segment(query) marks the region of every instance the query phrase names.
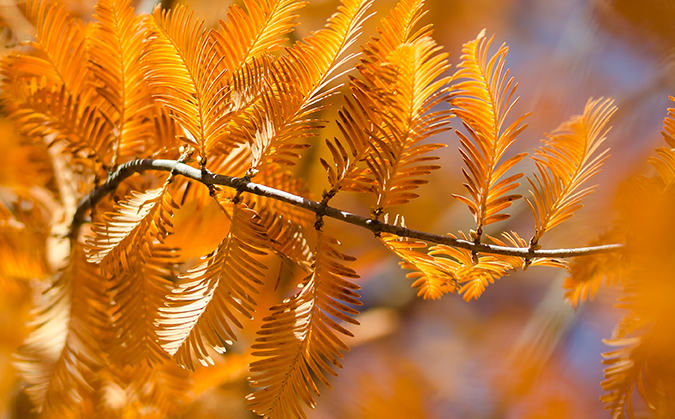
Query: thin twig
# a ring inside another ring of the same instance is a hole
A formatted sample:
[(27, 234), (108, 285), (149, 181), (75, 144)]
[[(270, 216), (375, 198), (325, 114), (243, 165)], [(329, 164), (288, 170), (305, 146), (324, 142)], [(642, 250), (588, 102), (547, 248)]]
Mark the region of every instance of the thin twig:
[(367, 229), (375, 233), (390, 233), (398, 236), (422, 240), (426, 242), (446, 245), (482, 253), (532, 258), (536, 257), (565, 258), (615, 252), (623, 248), (624, 244), (618, 244), (566, 249), (544, 249), (534, 250), (527, 248), (497, 246), (458, 239), (445, 235), (440, 235), (419, 231), (374, 220), (334, 208), (287, 192), (251, 182), (246, 179), (211, 173), (207, 170), (201, 170), (175, 160), (151, 159), (141, 159), (128, 162), (122, 165), (110, 176), (106, 182), (81, 200), (74, 215), (70, 234), (71, 240), (77, 237), (81, 225), (85, 220), (85, 214), (105, 196), (116, 189), (123, 180), (134, 174), (150, 170), (165, 171), (184, 176), (208, 186), (219, 185), (281, 201), (332, 218)]

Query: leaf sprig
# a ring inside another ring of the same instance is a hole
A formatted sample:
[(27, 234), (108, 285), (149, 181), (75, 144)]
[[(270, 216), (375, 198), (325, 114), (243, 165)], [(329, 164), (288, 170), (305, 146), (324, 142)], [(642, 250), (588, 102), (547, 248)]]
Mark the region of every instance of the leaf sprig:
[(464, 80), (453, 85), (450, 102), (453, 107), (453, 113), (460, 118), (469, 135), (456, 131), (462, 147), (460, 151), (466, 167), (463, 171), (469, 196), (452, 195), (468, 206), (477, 223), (475, 240), (479, 241), (484, 226), (507, 219), (510, 215), (502, 212), (522, 195), (510, 193), (520, 185), (517, 181), (523, 173), (514, 174), (502, 179), (527, 153), (520, 153), (502, 160), (508, 150), (515, 142), (518, 136), (527, 126), (523, 121), (529, 114), (522, 115), (506, 126), (509, 114), (519, 99), (514, 97), (517, 86), (506, 67), (505, 61), (508, 48), (503, 44), (494, 55), (489, 56), (489, 48), (494, 38), (487, 39), (484, 30), (479, 33), (476, 39), (463, 45), (461, 60), (453, 80)]
[(611, 100), (601, 99), (589, 100), (582, 115), (576, 116), (564, 123), (551, 134), (543, 147), (537, 150), (533, 156), (539, 173), (534, 175), (534, 180), (529, 179), (533, 200), (526, 200), (535, 216), (536, 232), (530, 243), (536, 246), (543, 234), (572, 216), (574, 212), (582, 207), (581, 202), (583, 198), (592, 192), (595, 185), (579, 190), (581, 185), (599, 172), (602, 165), (608, 157), (608, 149), (600, 151), (599, 148), (606, 138), (606, 126), (616, 109)]

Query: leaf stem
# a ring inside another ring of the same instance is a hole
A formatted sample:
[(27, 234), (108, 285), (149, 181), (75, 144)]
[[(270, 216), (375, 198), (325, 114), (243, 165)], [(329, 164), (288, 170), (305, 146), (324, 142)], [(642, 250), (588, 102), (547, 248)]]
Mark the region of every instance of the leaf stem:
[(445, 235), (439, 235), (397, 226), (354, 214), (280, 190), (252, 182), (244, 178), (215, 174), (205, 169), (198, 169), (175, 160), (155, 159), (138, 159), (120, 165), (116, 171), (110, 175), (105, 183), (93, 190), (79, 202), (71, 226), (69, 236), (72, 242), (78, 237), (80, 227), (85, 221), (85, 214), (108, 194), (116, 189), (123, 180), (135, 174), (150, 170), (165, 171), (184, 176), (207, 186), (218, 185), (284, 202), (312, 212), (370, 230), (374, 233), (389, 233), (394, 235), (422, 240), (430, 243), (441, 244), (487, 254), (514, 256), (526, 258), (540, 257), (557, 258), (565, 258), (615, 252), (620, 251), (625, 245), (617, 244), (565, 249), (539, 249), (499, 246), (458, 239)]

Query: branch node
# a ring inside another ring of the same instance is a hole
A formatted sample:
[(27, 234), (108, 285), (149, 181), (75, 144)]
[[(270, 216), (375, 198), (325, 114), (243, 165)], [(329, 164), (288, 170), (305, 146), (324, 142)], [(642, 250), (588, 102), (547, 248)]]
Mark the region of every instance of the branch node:
[(533, 238), (528, 249), (528, 254), (524, 257), (524, 261), (523, 270), (527, 270), (531, 264), (534, 258), (536, 258), (536, 251), (541, 249), (541, 245), (537, 244), (537, 241)]
[(234, 198), (233, 199), (233, 203), (236, 199), (236, 203), (239, 203), (241, 200), (241, 195), (247, 190), (247, 186), (251, 183), (251, 177), (255, 174), (247, 172), (242, 178), (238, 180), (236, 188), (236, 193)]
[(324, 190), (322, 200), (319, 204), (314, 211), (316, 215), (316, 219), (314, 227), (317, 231), (322, 231), (324, 223), (324, 217), (326, 213), (328, 206), (328, 202), (331, 197)]

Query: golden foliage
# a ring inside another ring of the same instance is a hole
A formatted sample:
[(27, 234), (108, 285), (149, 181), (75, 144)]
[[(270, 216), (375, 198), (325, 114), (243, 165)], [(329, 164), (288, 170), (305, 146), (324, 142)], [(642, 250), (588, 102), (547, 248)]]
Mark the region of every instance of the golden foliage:
[(354, 335), (337, 321), (358, 325), (353, 316), (359, 312), (351, 306), (362, 305), (356, 291), (361, 288), (348, 280), (359, 278), (355, 271), (342, 263), (356, 260), (337, 251), (338, 241), (320, 232), (312, 268), (312, 272), (303, 282), (299, 293), (287, 299), (281, 304), (271, 308), (272, 313), (265, 320), (253, 347), (255, 356), (264, 358), (251, 363), (251, 387), (262, 388), (246, 397), (250, 409), (265, 417), (306, 417), (302, 410), (300, 401), (311, 407), (316, 405), (313, 395), (320, 395), (315, 379), (332, 388), (325, 374), (337, 376), (334, 367), (343, 368), (338, 359), (343, 357), (342, 352), (349, 349), (335, 332), (348, 336)]
[(582, 207), (581, 199), (593, 191), (594, 185), (578, 191), (582, 184), (599, 172), (600, 168), (608, 156), (608, 150), (600, 151), (598, 149), (605, 139), (606, 132), (605, 128), (611, 116), (616, 110), (611, 101), (601, 99), (589, 100), (582, 115), (574, 117), (560, 126), (550, 135), (545, 147), (536, 151), (534, 157), (539, 173), (535, 175), (535, 180), (527, 179), (532, 188), (533, 202), (528, 199), (527, 201), (535, 217), (536, 229), (532, 242), (536, 245), (544, 233), (572, 216), (574, 212)]
[[(453, 276), (439, 263), (430, 255), (418, 251), (415, 249), (426, 249), (427, 245), (425, 242), (408, 238), (400, 237), (390, 234), (382, 234), (381, 239), (384, 245), (391, 251), (404, 261), (399, 263), (402, 269), (409, 269), (414, 271), (405, 276), (411, 279), (415, 279), (411, 287), (418, 287), (417, 295), (427, 299), (439, 299), (443, 294), (450, 293), (454, 293), (458, 288), (457, 278)], [(405, 227), (405, 220), (402, 218), (394, 223)]]
[(207, 256), (206, 261), (193, 268), (183, 277), (184, 281), (168, 297), (166, 307), (159, 307), (159, 329), (157, 333), (161, 340), (163, 349), (172, 356), (181, 365), (191, 370), (195, 369), (192, 357), (196, 356), (200, 363), (206, 365), (214, 363), (206, 348), (208, 346), (221, 353), (226, 350), (222, 342), (231, 344), (236, 337), (229, 323), (242, 327), (234, 312), (238, 313), (250, 318), (254, 310), (255, 301), (251, 295), (258, 293), (256, 286), (262, 284), (263, 271), (267, 267), (255, 258), (265, 254), (261, 249), (267, 247), (269, 240), (257, 214), (242, 204), (235, 204), (232, 208), (230, 232), (213, 253)]
[[(477, 299), (482, 295), (488, 285), (494, 282), (495, 279), (507, 275), (512, 266), (505, 261), (498, 257), (490, 255), (479, 255), (476, 259), (471, 251), (449, 247), (444, 245), (439, 245), (431, 247), (429, 254), (438, 263), (443, 267), (445, 271), (455, 278), (460, 287), (458, 293), (462, 294), (464, 300), (469, 301), (474, 298)], [(460, 232), (460, 237), (466, 240), (466, 236)]]
[(111, 362), (122, 365), (153, 364), (167, 362), (168, 354), (160, 347), (158, 336), (159, 332), (155, 323), (158, 311), (164, 307), (166, 295), (172, 290), (174, 281), (177, 273), (172, 270), (175, 260), (175, 250), (159, 245), (154, 245), (149, 258), (142, 262), (138, 262), (126, 272), (120, 275), (113, 275), (113, 282), (111, 293), (116, 309), (111, 313), (115, 347), (109, 349)]
[(389, 234), (385, 234), (380, 237), (387, 248), (403, 260), (400, 264), (402, 269), (415, 270), (405, 276), (415, 280), (411, 286), (418, 288), (417, 295), (427, 299), (439, 299), (443, 294), (450, 293), (454, 293), (458, 287), (457, 280), (444, 270), (442, 266), (436, 262), (434, 258), (425, 253), (418, 252), (414, 249), (428, 248), (425, 242), (403, 238)]
[[(490, 255), (481, 255), (476, 258), (470, 250), (454, 248), (444, 245), (432, 246), (427, 254), (414, 251), (415, 248), (426, 248), (426, 244), (419, 241), (396, 240), (389, 235), (382, 239), (389, 249), (405, 260), (401, 264), (402, 269), (413, 269), (417, 272), (406, 275), (410, 278), (417, 278), (412, 287), (419, 287), (418, 294), (426, 299), (436, 299), (449, 292), (462, 294), (465, 301), (480, 297), (490, 283), (494, 283), (495, 279), (507, 275), (509, 270), (516, 267), (509, 264), (507, 259)], [(460, 237), (466, 241), (466, 236), (460, 232)], [(454, 238), (457, 236), (449, 235)]]
[[(269, 418), (306, 417), (304, 406), (315, 407), (321, 384), (329, 388), (348, 346), (361, 304), (352, 258), (338, 250), (340, 242), (323, 231), (329, 201), (342, 190), (368, 194), (373, 201), (368, 222), (387, 249), (399, 257), (420, 297), (431, 300), (455, 292), (466, 301), (478, 299), (495, 280), (529, 266), (568, 267), (562, 260), (537, 253), (542, 234), (571, 217), (594, 187), (581, 186), (598, 172), (608, 154), (600, 149), (615, 109), (611, 100), (589, 100), (583, 113), (560, 125), (533, 157), (539, 171), (530, 182), (536, 231), (529, 243), (513, 230), (491, 238), (483, 228), (509, 217), (506, 211), (519, 196), (517, 167), (526, 153), (508, 155), (524, 128), (527, 114), (513, 118), (516, 85), (507, 68), (505, 44), (492, 54), (484, 31), (464, 45), (457, 72), (449, 77), (448, 53), (432, 38), (432, 25), (418, 25), (425, 13), (423, 0), (401, 0), (380, 23), (376, 36), (353, 51), (374, 0), (343, 0), (323, 28), (290, 45), (288, 37), (305, 2), (292, 0), (246, 0), (229, 8), (226, 20), (213, 30), (184, 6), (137, 15), (130, 0), (98, 0), (91, 24), (71, 16), (60, 2), (29, 0), (19, 8), (35, 30), (34, 39), (1, 59), (3, 112), (16, 122), (20, 136), (2, 143), (7, 150), (0, 177), (0, 280), (37, 291), (50, 282), (35, 311), (34, 329), (14, 359), (32, 401), (45, 417), (166, 417), (179, 415), (206, 387), (240, 379), (249, 365), (248, 409)], [(670, 110), (663, 133), (669, 147), (657, 149), (656, 178), (641, 177), (624, 187), (617, 204), (622, 215), (615, 229), (596, 244), (626, 240), (626, 251), (587, 258), (573, 265), (565, 286), (567, 300), (574, 306), (594, 296), (602, 279), (625, 290), (618, 306), (629, 310), (616, 329), (611, 343), (623, 347), (606, 355), (605, 404), (616, 418), (631, 412), (633, 386), (650, 405), (672, 407), (672, 308), (671, 260), (672, 184), (675, 179), (675, 111)], [(468, 196), (454, 195), (468, 206), (478, 226), (468, 234), (448, 235), (463, 245), (436, 244), (380, 232), (377, 221), (392, 207), (410, 203), (440, 165), (434, 152), (447, 145), (430, 139), (447, 130), (454, 115), (466, 129), (458, 133)], [(304, 156), (319, 128), (330, 123), (321, 112), (331, 106), (328, 99), (341, 100), (336, 123), (339, 137), (325, 142), (330, 159), (317, 157), (327, 174), (329, 187), (320, 203), (311, 202), (312, 167), (291, 168)], [(151, 170), (127, 175), (135, 159), (160, 159), (181, 162), (166, 178)], [(279, 198), (248, 193), (242, 185), (254, 181), (287, 193)], [(239, 178), (236, 189), (213, 185), (214, 173)], [(181, 176), (185, 164), (201, 175), (205, 186)], [(268, 316), (255, 315), (259, 304), (272, 309)], [(342, 75), (357, 69), (342, 91)], [(299, 201), (313, 212), (295, 206)]]
[[(326, 142), (336, 167), (321, 158), (321, 162), (328, 174), (333, 193), (342, 189), (358, 192), (377, 192), (378, 183), (374, 177), (373, 156), (378, 151), (370, 149), (377, 143), (378, 134), (384, 139), (389, 134), (381, 131), (385, 124), (381, 114), (377, 114), (378, 105), (389, 106), (394, 99), (395, 65), (389, 58), (398, 47), (430, 35), (429, 26), (413, 34), (412, 30), (424, 14), (423, 1), (404, 1), (400, 2), (381, 22), (378, 32), (380, 37), (369, 42), (363, 49), (364, 55), (356, 66), (364, 79), (351, 78), (350, 83), (351, 95), (344, 95), (345, 105), (340, 109), (338, 124), (347, 146), (338, 139)], [(399, 101), (400, 112), (410, 112), (404, 101)], [(427, 166), (426, 171), (440, 168), (437, 166)], [(434, 156), (415, 161), (435, 160)], [(441, 54), (441, 67), (447, 65)], [(407, 87), (411, 87), (409, 78)], [(419, 118), (423, 115), (412, 115)], [(386, 175), (380, 171), (381, 176)], [(422, 173), (426, 168), (421, 168)]]
[(76, 410), (86, 396), (91, 396), (92, 389), (91, 384), (96, 376), (96, 372), (104, 363), (101, 356), (100, 337), (106, 334), (106, 321), (105, 310), (107, 309), (106, 282), (86, 260), (83, 248), (79, 245), (73, 249), (67, 266), (59, 273), (51, 287), (45, 295), (45, 301), (38, 307), (34, 322), (37, 327), (20, 348), (15, 363), (16, 367), (30, 386), (26, 391), (38, 408), (48, 417), (53, 416), (57, 417), (70, 410)]
[(86, 239), (88, 258), (89, 262), (99, 264), (103, 271), (117, 277), (123, 276), (125, 272), (133, 271), (133, 268), (145, 262), (150, 258), (157, 243), (162, 243), (172, 228), (171, 220), (174, 208), (178, 208), (167, 191), (170, 181), (166, 181), (165, 186), (141, 193), (133, 193), (124, 201), (117, 203), (113, 212), (104, 214), (101, 221), (93, 225), (92, 231), (95, 235)]
[(417, 144), (423, 140), (447, 129), (448, 111), (432, 111), (433, 107), (445, 99), (444, 95), (435, 94), (449, 81), (448, 77), (437, 79), (449, 66), (445, 58), (447, 54), (437, 54), (439, 49), (431, 38), (425, 37), (410, 42), (402, 43), (387, 57), (387, 67), (396, 76), (387, 87), (386, 95), (383, 99), (391, 108), (390, 113), (378, 115), (381, 122), (372, 139), (373, 145), (366, 161), (376, 185), (377, 202), (374, 212), (379, 213), (385, 208), (405, 204), (419, 195), (409, 191), (429, 182), (420, 178), (439, 166), (428, 165), (426, 162), (437, 158), (422, 156), (443, 146), (439, 144)]
[(53, 142), (63, 141), (66, 145), (66, 151), (75, 155), (92, 156), (97, 164), (107, 165), (111, 144), (112, 127), (99, 109), (91, 104), (93, 92), (89, 90), (79, 95), (73, 95), (68, 92), (65, 85), (49, 87), (45, 85), (45, 78), (39, 81), (32, 79), (30, 83), (23, 84), (17, 83), (17, 79), (10, 76), (7, 80), (14, 80), (13, 84), (6, 86), (3, 91), (3, 100), (7, 110), (18, 123), (19, 131), (28, 137), (45, 136)]
[(86, 33), (85, 25), (79, 20), (72, 17), (65, 9), (64, 5), (46, 0), (27, 1), (23, 6), (25, 15), (35, 28), (34, 41), (30, 43), (36, 53), (28, 56), (16, 54), (5, 63), (15, 71), (14, 76), (27, 83), (33, 79), (44, 80), (43, 86), (50, 88), (63, 86), (68, 95), (77, 95), (83, 92), (87, 88), (86, 84), (89, 78), (88, 68), (87, 45), (89, 38)]
[(152, 46), (144, 58), (148, 83), (157, 91), (155, 98), (172, 111), (172, 115), (186, 133), (179, 138), (186, 143), (196, 148), (204, 163), (215, 147), (235, 146), (227, 141), (227, 125), (229, 117), (227, 95), (221, 93), (225, 83), (226, 69), (221, 68), (222, 57), (219, 57), (217, 41), (205, 27), (203, 21), (197, 19), (183, 6), (171, 11), (156, 8), (153, 14), (151, 29)]
[(612, 346), (623, 346), (619, 349), (603, 354), (603, 364), (608, 365), (604, 372), (606, 380), (602, 382), (603, 389), (609, 392), (600, 399), (606, 404), (605, 409), (610, 411), (614, 419), (624, 418), (624, 410), (628, 408), (628, 417), (633, 419), (633, 391), (636, 385), (641, 395), (645, 395), (642, 371), (644, 359), (640, 354), (640, 338), (626, 339), (606, 340), (605, 343)]
[(303, 233), (302, 226), (295, 223), (281, 214), (275, 214), (268, 210), (264, 209), (259, 214), (261, 223), (265, 226), (269, 240), (269, 246), (280, 256), (305, 269), (309, 269), (313, 255), (310, 247)]
[(282, 35), (289, 33), (298, 24), (293, 20), (297, 17), (294, 13), (306, 4), (304, 2), (289, 0), (244, 0), (245, 10), (234, 4), (227, 13), (228, 21), (220, 21), (221, 31), (215, 32), (215, 37), (219, 39), (218, 45), (221, 50), (226, 68), (231, 72), (236, 71), (243, 64), (265, 53), (280, 49), (286, 40)]
[(450, 102), (454, 107), (453, 111), (462, 121), (470, 136), (457, 131), (462, 147), (460, 151), (466, 167), (463, 171), (470, 197), (453, 195), (468, 206), (476, 221), (478, 237), (482, 234), (483, 226), (509, 218), (508, 214), (500, 212), (511, 206), (514, 200), (521, 198), (519, 194), (508, 194), (521, 184), (515, 181), (522, 177), (522, 173), (515, 174), (502, 179), (504, 175), (518, 163), (527, 153), (521, 153), (501, 161), (518, 136), (527, 127), (522, 122), (529, 114), (521, 116), (509, 125), (505, 126), (507, 117), (519, 98), (513, 99), (517, 85), (509, 75), (509, 71), (505, 66), (505, 60), (508, 48), (503, 44), (494, 55), (490, 56), (488, 51), (493, 39), (486, 39), (484, 29), (474, 41), (464, 44), (461, 57), (462, 61), (452, 79), (465, 79), (461, 82), (454, 84)]
[[(656, 176), (650, 178), (642, 175), (633, 178), (621, 185), (616, 202), (620, 215), (618, 222), (611, 235), (625, 238), (627, 245), (625, 252), (611, 258), (605, 257), (591, 264), (592, 269), (581, 269), (581, 277), (572, 276), (572, 281), (583, 281), (591, 285), (581, 284), (594, 292), (601, 276), (606, 275), (608, 282), (618, 282), (616, 278), (621, 278), (622, 292), (615, 306), (628, 311), (615, 328), (612, 338), (604, 342), (621, 348), (603, 354), (606, 380), (601, 384), (607, 393), (601, 398), (614, 418), (635, 417), (633, 395), (635, 388), (647, 407), (656, 413), (668, 415), (675, 410), (675, 386), (672, 349), (675, 333), (671, 320), (674, 313), (672, 302), (675, 292), (672, 277), (673, 268), (672, 257), (675, 226), (669, 212), (675, 202), (672, 187), (675, 177), (675, 152), (669, 146), (656, 149), (658, 156), (649, 160), (656, 170)], [(663, 137), (672, 148), (674, 110), (670, 108), (664, 124)]]
[[(310, 118), (311, 115), (325, 108), (324, 100), (336, 93), (340, 85), (330, 86), (341, 74), (336, 72), (354, 56), (346, 53), (347, 49), (354, 43), (360, 34), (361, 26), (367, 17), (367, 12), (373, 0), (342, 0), (337, 12), (326, 22), (326, 27), (297, 42), (275, 64), (275, 70), (272, 74), (272, 91), (264, 96), (266, 105), (258, 117), (255, 130), (254, 163), (263, 162), (274, 162), (285, 165), (294, 165), (294, 159), (300, 156), (293, 150), (308, 147), (305, 142), (297, 142), (316, 135), (310, 131), (324, 121)], [(253, 164), (252, 168), (257, 169), (257, 164)]]
[(335, 72), (353, 57), (349, 54), (345, 55), (346, 51), (357, 39), (360, 33), (362, 24), (370, 16), (366, 14), (372, 3), (372, 0), (341, 0), (341, 4), (335, 14), (329, 18), (325, 27), (298, 42), (291, 48), (287, 50), (288, 54), (280, 58), (278, 66), (282, 68), (287, 77), (297, 77), (296, 82), (303, 98), (293, 118), (302, 118), (318, 109), (318, 103), (336, 91), (336, 87), (325, 90), (327, 86), (339, 76)]
[[(498, 255), (485, 255), (475, 254), (469, 250), (442, 245), (432, 246), (426, 254), (414, 249), (427, 249), (427, 244), (421, 241), (402, 238), (389, 234), (383, 234), (381, 238), (386, 247), (403, 260), (400, 264), (401, 268), (414, 270), (406, 276), (416, 281), (411, 285), (418, 288), (418, 295), (426, 299), (438, 299), (444, 294), (457, 292), (463, 295), (464, 300), (478, 299), (483, 293), (488, 285), (493, 283), (495, 279), (508, 275), (509, 271), (528, 266), (545, 266), (561, 268), (566, 268), (565, 264), (558, 260), (550, 258), (532, 258), (527, 262), (521, 257)], [(512, 247), (519, 248), (527, 248), (529, 244), (515, 232), (502, 234)], [(489, 237), (496, 245), (505, 247), (507, 243), (494, 237)], [(460, 231), (460, 239), (467, 240), (466, 235)], [(452, 238), (457, 237), (449, 233)]]
[[(620, 253), (606, 254), (580, 258), (574, 261), (570, 267), (570, 276), (565, 279), (562, 287), (566, 290), (565, 299), (573, 308), (577, 308), (582, 302), (593, 299), (602, 284), (603, 278), (607, 287), (613, 286), (619, 283), (622, 270), (624, 269), (625, 262)], [(616, 241), (620, 236), (616, 231), (612, 231), (602, 235), (596, 240), (592, 241), (588, 244), (593, 245), (605, 244)]]
[[(431, 110), (446, 98), (444, 87), (450, 79), (441, 75), (449, 68), (446, 57), (430, 36), (429, 28), (412, 33), (415, 24), (423, 14), (421, 2), (402, 2), (391, 12), (391, 16), (382, 19), (378, 32), (382, 37), (367, 44), (363, 51), (363, 57), (357, 67), (364, 80), (352, 79), (350, 85), (352, 94), (340, 111), (339, 125), (350, 151), (337, 138), (333, 143), (327, 141), (337, 170), (324, 160), (322, 164), (326, 168), (334, 195), (341, 188), (356, 191), (373, 191), (378, 198), (372, 212), (378, 218), (385, 208), (405, 204), (419, 195), (410, 191), (429, 182), (421, 177), (440, 167), (426, 163), (438, 159), (424, 155), (445, 145), (439, 144), (417, 144), (433, 135), (447, 130), (449, 110)], [(386, 112), (376, 111), (386, 108)]]
[(113, 122), (115, 136), (112, 147), (115, 152), (111, 163), (114, 167), (120, 158), (125, 161), (132, 158), (150, 142), (148, 138), (152, 131), (153, 121), (144, 114), (145, 108), (153, 104), (152, 96), (142, 70), (142, 57), (147, 46), (143, 42), (147, 35), (147, 22), (139, 16), (134, 16), (134, 9), (130, 4), (130, 0), (109, 0), (96, 3), (96, 22), (88, 50), (91, 71), (98, 82), (96, 89), (98, 94), (105, 99), (112, 108), (106, 116)]

